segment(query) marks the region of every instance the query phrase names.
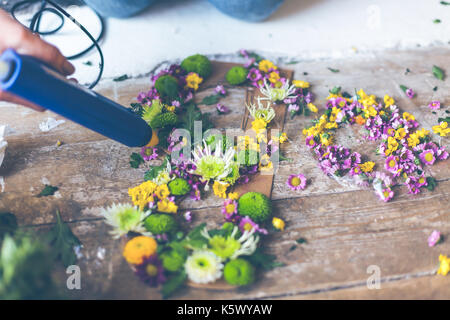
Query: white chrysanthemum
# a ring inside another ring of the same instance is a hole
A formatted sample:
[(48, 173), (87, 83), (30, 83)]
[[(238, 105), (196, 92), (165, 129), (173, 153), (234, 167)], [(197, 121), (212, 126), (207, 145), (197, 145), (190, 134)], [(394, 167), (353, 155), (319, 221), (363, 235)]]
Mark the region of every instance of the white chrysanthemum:
[(246, 104), (247, 109), (248, 109), (250, 114), (255, 120), (258, 119), (264, 120), (267, 124), (268, 123), (274, 118), (276, 114), (274, 109), (271, 106), (271, 102), (269, 101), (265, 107), (261, 102), (264, 98), (258, 97), (257, 102), (257, 104), (249, 103), (251, 104)]
[(194, 173), (200, 176), (203, 181), (217, 180), (221, 180), (225, 178), (231, 173), (233, 168), (235, 151), (234, 148), (229, 148), (224, 154), (222, 151), (222, 146), (218, 143), (213, 154), (211, 147), (207, 145), (205, 141), (203, 141), (204, 147), (198, 146), (197, 149), (192, 152), (193, 156), (193, 161), (196, 167)]
[(104, 218), (106, 219), (106, 223), (114, 228), (109, 232), (115, 238), (119, 238), (124, 235), (131, 231), (145, 235), (152, 235), (143, 227), (143, 221), (150, 213), (150, 211), (145, 211), (147, 212), (140, 211), (138, 207), (135, 207), (128, 204), (113, 204), (112, 206), (103, 209), (101, 213)]
[(269, 100), (273, 102), (282, 101), (285, 99), (289, 99), (294, 98), (297, 96), (293, 95), (296, 89), (295, 85), (289, 85), (289, 80), (285, 80), (287, 81), (279, 88), (277, 88), (271, 87), (269, 83), (265, 80), (264, 82), (264, 86), (260, 88), (260, 91), (264, 96), (263, 100)]
[(220, 258), (210, 251), (202, 250), (194, 251), (192, 255), (188, 257), (185, 263), (185, 270), (188, 277), (192, 282), (197, 283), (204, 284), (213, 282), (222, 277), (222, 273), (223, 265)]
[(172, 180), (170, 174), (171, 170), (172, 170), (170, 162), (168, 160), (166, 168), (160, 171), (159, 172), (157, 176), (151, 181), (157, 184), (157, 185), (161, 185), (166, 184)]

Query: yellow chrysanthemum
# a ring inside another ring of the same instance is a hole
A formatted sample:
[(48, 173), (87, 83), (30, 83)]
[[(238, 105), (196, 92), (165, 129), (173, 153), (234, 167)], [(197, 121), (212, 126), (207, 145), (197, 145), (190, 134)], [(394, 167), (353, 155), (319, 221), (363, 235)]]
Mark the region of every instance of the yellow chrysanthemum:
[(385, 107), (391, 107), (389, 106), (394, 105), (395, 101), (393, 98), (388, 95), (385, 95), (384, 98)]
[(282, 144), (286, 142), (287, 140), (288, 142), (288, 137), (286, 133), (284, 132), (280, 135), (279, 140), (279, 142)]
[(413, 133), (414, 134), (410, 134), (407, 140), (409, 148), (410, 147), (414, 147), (420, 143), (419, 136), (418, 138), (417, 134)]
[(277, 83), (280, 78), (280, 77), (279, 73), (275, 72), (270, 72), (269, 75), (269, 82), (273, 83)]
[(155, 192), (155, 195), (161, 200), (167, 198), (170, 194), (170, 192), (168, 188), (167, 184), (163, 184), (158, 186)]
[(228, 183), (224, 183), (216, 180), (213, 185), (213, 190), (215, 195), (222, 198), (226, 198), (227, 195), (226, 192), (229, 185)]
[(400, 128), (396, 130), (395, 135), (395, 139), (400, 140), (401, 140), (405, 137), (407, 133), (406, 134), (405, 128)]
[(258, 133), (262, 130), (264, 130), (267, 126), (267, 122), (262, 119), (257, 119), (253, 121), (252, 122), (252, 129), (257, 133)]
[(159, 212), (168, 213), (177, 213), (178, 206), (173, 202), (169, 200), (166, 198), (167, 199), (160, 200), (157, 204), (157, 209)]
[(307, 107), (311, 112), (316, 113), (318, 112), (318, 108), (312, 103), (308, 103), (307, 106)]
[(266, 73), (270, 71), (268, 70), (277, 70), (277, 66), (274, 65), (271, 61), (263, 59), (263, 60), (260, 61), (258, 66), (260, 71), (266, 72)]
[(449, 258), (446, 256), (441, 254), (439, 257), (440, 265), (439, 270), (438, 268), (437, 274), (444, 275), (444, 276), (448, 274), (450, 271), (450, 258)]
[(157, 242), (152, 237), (142, 236), (137, 236), (127, 242), (125, 246), (123, 251), (123, 255), (127, 262), (131, 264), (138, 265), (143, 263), (144, 259), (149, 257), (155, 253), (157, 248)]
[(361, 170), (366, 173), (372, 172), (375, 165), (375, 163), (371, 161), (368, 161), (364, 163), (359, 165)]
[(445, 121), (443, 121), (439, 123), (441, 124), (432, 127), (434, 133), (439, 134), (439, 135), (444, 137), (450, 134), (450, 128), (448, 128), (448, 123)]
[(277, 229), (283, 231), (285, 227), (285, 223), (282, 219), (275, 217), (274, 217), (272, 221), (272, 225)]
[(203, 81), (203, 78), (198, 75), (197, 73), (191, 72), (186, 77), (186, 85), (189, 89), (190, 88), (194, 89), (194, 91), (198, 90), (199, 86)]
[(147, 181), (136, 187), (132, 188), (131, 187), (128, 191), (134, 205), (139, 206), (140, 210), (142, 210), (147, 206), (149, 202), (153, 202), (153, 194), (158, 186), (153, 182), (151, 181)]
[(228, 198), (233, 200), (237, 200), (239, 197), (239, 193), (237, 192), (231, 192), (228, 194)]
[(404, 112), (403, 115), (403, 119), (407, 121), (414, 121), (415, 119), (414, 115), (411, 114), (407, 112)]
[(299, 88), (308, 88), (310, 87), (310, 83), (302, 80), (294, 80), (293, 79), (292, 84)]

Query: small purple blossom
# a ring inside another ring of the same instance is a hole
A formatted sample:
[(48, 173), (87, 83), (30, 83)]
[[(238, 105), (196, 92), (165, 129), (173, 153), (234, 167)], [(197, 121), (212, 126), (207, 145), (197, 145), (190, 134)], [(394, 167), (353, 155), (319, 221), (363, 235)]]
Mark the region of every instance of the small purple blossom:
[(227, 199), (223, 204), (221, 211), (227, 221), (232, 221), (238, 213), (237, 208), (238, 210), (238, 205), (236, 201), (232, 199)]
[(216, 107), (217, 110), (219, 114), (225, 114), (231, 111), (230, 110), (228, 107), (227, 107), (219, 103), (218, 103)]
[(146, 161), (150, 161), (156, 159), (158, 156), (158, 152), (157, 154), (158, 149), (155, 147), (151, 147), (143, 146), (140, 153), (144, 160)]
[(441, 105), (440, 101), (436, 100), (432, 101), (428, 104), (428, 107), (432, 110), (439, 110)]
[(431, 165), (435, 162), (436, 158), (435, 157), (434, 152), (432, 149), (428, 149), (426, 150), (425, 150), (421, 153), (420, 153), (419, 157), (422, 163), (429, 165)]
[(166, 278), (164, 275), (164, 271), (161, 260), (158, 258), (157, 254), (153, 254), (153, 255), (145, 259), (142, 264), (136, 266), (135, 273), (143, 282), (152, 287), (155, 287), (165, 282)]
[(217, 85), (215, 89), (215, 91), (216, 93), (224, 96), (227, 93), (225, 87), (222, 85)]
[(409, 88), (407, 89), (406, 89), (405, 93), (408, 98), (411, 99), (415, 97), (415, 91), (414, 93), (413, 89)]
[(268, 233), (268, 231), (266, 229), (262, 228), (260, 228), (258, 224), (253, 221), (252, 219), (247, 216), (243, 218), (242, 218), (239, 223), (239, 227), (242, 232), (254, 230), (259, 233), (267, 235)]
[(251, 82), (255, 83), (262, 79), (263, 77), (261, 73), (258, 69), (255, 68), (251, 68), (247, 76), (247, 80), (248, 78)]
[(191, 222), (192, 220), (192, 212), (190, 211), (186, 211), (183, 216), (184, 216), (184, 218), (187, 222)]
[(306, 177), (302, 174), (294, 174), (290, 175), (286, 183), (290, 189), (297, 191), (298, 190), (302, 190), (306, 187), (307, 181)]
[(386, 188), (381, 191), (381, 193), (379, 193), (379, 196), (382, 201), (387, 202), (391, 200), (393, 198), (394, 194), (394, 193), (390, 188)]
[(439, 231), (435, 230), (434, 230), (428, 238), (428, 246), (431, 247), (435, 246), (440, 240), (441, 238), (441, 233)]

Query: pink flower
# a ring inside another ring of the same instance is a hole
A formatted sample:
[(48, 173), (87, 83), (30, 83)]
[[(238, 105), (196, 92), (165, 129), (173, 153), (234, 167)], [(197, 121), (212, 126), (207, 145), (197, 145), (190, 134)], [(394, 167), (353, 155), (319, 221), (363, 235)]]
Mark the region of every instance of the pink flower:
[(435, 101), (431, 101), (428, 106), (431, 110), (436, 110), (440, 109), (441, 104), (440, 101), (434, 100)]
[(226, 91), (223, 85), (217, 85), (215, 89), (215, 91), (217, 94), (226, 95)]
[(255, 223), (252, 219), (247, 216), (243, 218), (242, 218), (239, 223), (239, 227), (242, 232), (254, 230), (253, 229), (257, 232), (264, 234), (268, 234), (268, 232), (266, 229), (262, 228), (260, 228), (258, 224)]
[(192, 219), (192, 215), (191, 211), (186, 211), (183, 216), (184, 216), (184, 218), (187, 222), (191, 222)]
[(405, 92), (406, 96), (411, 99), (414, 98), (415, 94), (416, 93), (412, 90), (414, 89), (408, 88)]
[(397, 172), (399, 168), (398, 161), (398, 157), (396, 156), (388, 156), (390, 157), (386, 158), (385, 165), (385, 169), (393, 173), (397, 173)]
[(229, 112), (230, 110), (229, 108), (219, 103), (218, 103), (216, 107), (217, 110), (219, 114), (224, 114)]
[(317, 144), (314, 139), (314, 136), (310, 135), (312, 136), (308, 136), (305, 141), (307, 146), (311, 149), (312, 148), (316, 147), (317, 145)]
[(224, 203), (221, 210), (222, 214), (224, 215), (226, 220), (229, 221), (233, 220), (237, 214), (238, 212), (238, 205), (236, 201), (231, 199), (227, 199)]
[(144, 160), (147, 161), (153, 160), (157, 158), (158, 156), (157, 150), (159, 150), (155, 147), (145, 147), (147, 146), (143, 147), (142, 148), (140, 153)]
[(298, 190), (302, 190), (306, 187), (307, 181), (306, 177), (302, 174), (296, 174), (298, 175), (293, 174), (291, 175), (290, 175), (286, 183), (291, 189), (296, 191)]
[(434, 151), (432, 149), (429, 149), (425, 150), (421, 153), (420, 153), (419, 157), (422, 162), (423, 163), (428, 165), (432, 165), (435, 161), (436, 159), (434, 155)]
[(431, 247), (435, 246), (440, 240), (441, 238), (441, 233), (439, 231), (435, 230), (434, 230), (428, 238), (428, 246)]
[(387, 189), (383, 189), (379, 196), (382, 201), (386, 202), (390, 201), (393, 197), (394, 196), (394, 192), (389, 188), (385, 188)]

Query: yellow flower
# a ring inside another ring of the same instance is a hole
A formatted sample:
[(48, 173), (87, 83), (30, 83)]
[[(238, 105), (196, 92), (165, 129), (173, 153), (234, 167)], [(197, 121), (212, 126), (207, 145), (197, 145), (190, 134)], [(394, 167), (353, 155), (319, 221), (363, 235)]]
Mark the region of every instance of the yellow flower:
[(140, 210), (143, 210), (145, 206), (147, 206), (149, 202), (153, 202), (153, 194), (157, 187), (155, 183), (151, 181), (147, 181), (136, 187), (132, 188), (129, 189), (128, 192), (131, 198), (134, 205), (139, 206)]
[(157, 208), (159, 212), (168, 213), (177, 213), (178, 206), (174, 203), (175, 202), (170, 201), (166, 198), (167, 199), (160, 200), (157, 204)]
[(228, 183), (224, 183), (216, 180), (213, 185), (213, 190), (215, 195), (220, 197), (222, 198), (226, 198), (226, 192), (229, 185)]
[(279, 142), (282, 144), (288, 140), (288, 137), (286, 133), (282, 133), (279, 138)]
[(302, 80), (294, 80), (293, 79), (292, 84), (299, 88), (308, 88), (310, 87), (310, 83)]
[(274, 217), (272, 221), (272, 225), (277, 229), (283, 231), (285, 227), (285, 223), (282, 219), (275, 217)]
[(199, 84), (201, 84), (203, 82), (203, 78), (198, 75), (197, 73), (191, 72), (186, 76), (186, 85), (189, 89), (190, 88), (194, 89), (194, 91), (198, 90)]
[(265, 73), (269, 72), (270, 69), (275, 70), (277, 70), (277, 68), (271, 61), (263, 59), (263, 60), (260, 61), (258, 66), (260, 71), (267, 72)]
[(395, 102), (393, 98), (388, 95), (385, 95), (384, 98), (385, 107), (391, 107), (389, 106), (394, 105)]
[(166, 106), (166, 109), (171, 112), (174, 112), (176, 107), (174, 106)]
[(440, 254), (439, 258), (440, 264), (440, 266), (437, 272), (437, 274), (444, 275), (444, 276), (448, 274), (450, 271), (450, 258), (447, 257), (447, 256)]
[(403, 115), (403, 119), (407, 121), (414, 121), (415, 119), (415, 117), (411, 114), (407, 112), (404, 112)]
[(253, 121), (252, 122), (252, 129), (257, 133), (261, 132), (260, 131), (265, 129), (267, 125), (267, 122), (262, 119), (257, 119)]
[(377, 115), (377, 111), (373, 106), (369, 106), (365, 109), (364, 110), (364, 114), (365, 118), (374, 117)]
[(406, 135), (407, 134), (404, 128), (399, 128), (398, 130), (397, 128), (395, 135), (395, 139), (400, 140), (402, 140)]
[(375, 165), (375, 163), (371, 161), (368, 161), (364, 163), (359, 165), (362, 171), (366, 173), (372, 172)]
[(280, 75), (276, 72), (273, 72), (269, 73), (269, 81), (272, 83), (277, 83), (280, 78)]
[(450, 128), (448, 128), (448, 123), (445, 121), (443, 121), (439, 123), (441, 124), (432, 127), (434, 133), (439, 134), (439, 135), (444, 137), (450, 134)]
[(423, 128), (421, 129), (416, 131), (416, 133), (419, 138), (423, 138), (428, 135), (429, 135), (430, 132), (427, 130)]
[(237, 192), (231, 192), (228, 194), (228, 198), (233, 200), (237, 200), (239, 197), (239, 193)]
[(367, 95), (364, 91), (363, 89), (360, 89), (357, 93), (358, 96), (362, 99), (366, 98), (367, 96)]
[(417, 135), (418, 134), (413, 133), (412, 135), (411, 133), (407, 140), (409, 148), (410, 147), (415, 147), (418, 143), (419, 145), (420, 141)]
[(334, 129), (338, 128), (338, 126), (336, 122), (329, 122), (325, 124), (325, 129)]
[(167, 185), (165, 184), (163, 184), (158, 186), (155, 192), (156, 196), (161, 200), (167, 198), (170, 194), (170, 192)]
[(144, 259), (149, 257), (155, 253), (157, 248), (157, 242), (152, 237), (142, 236), (137, 236), (127, 242), (125, 246), (123, 251), (123, 255), (127, 262), (131, 264), (138, 265), (143, 263)]
[(308, 103), (307, 106), (307, 107), (311, 112), (316, 113), (318, 112), (318, 108), (312, 103)]

